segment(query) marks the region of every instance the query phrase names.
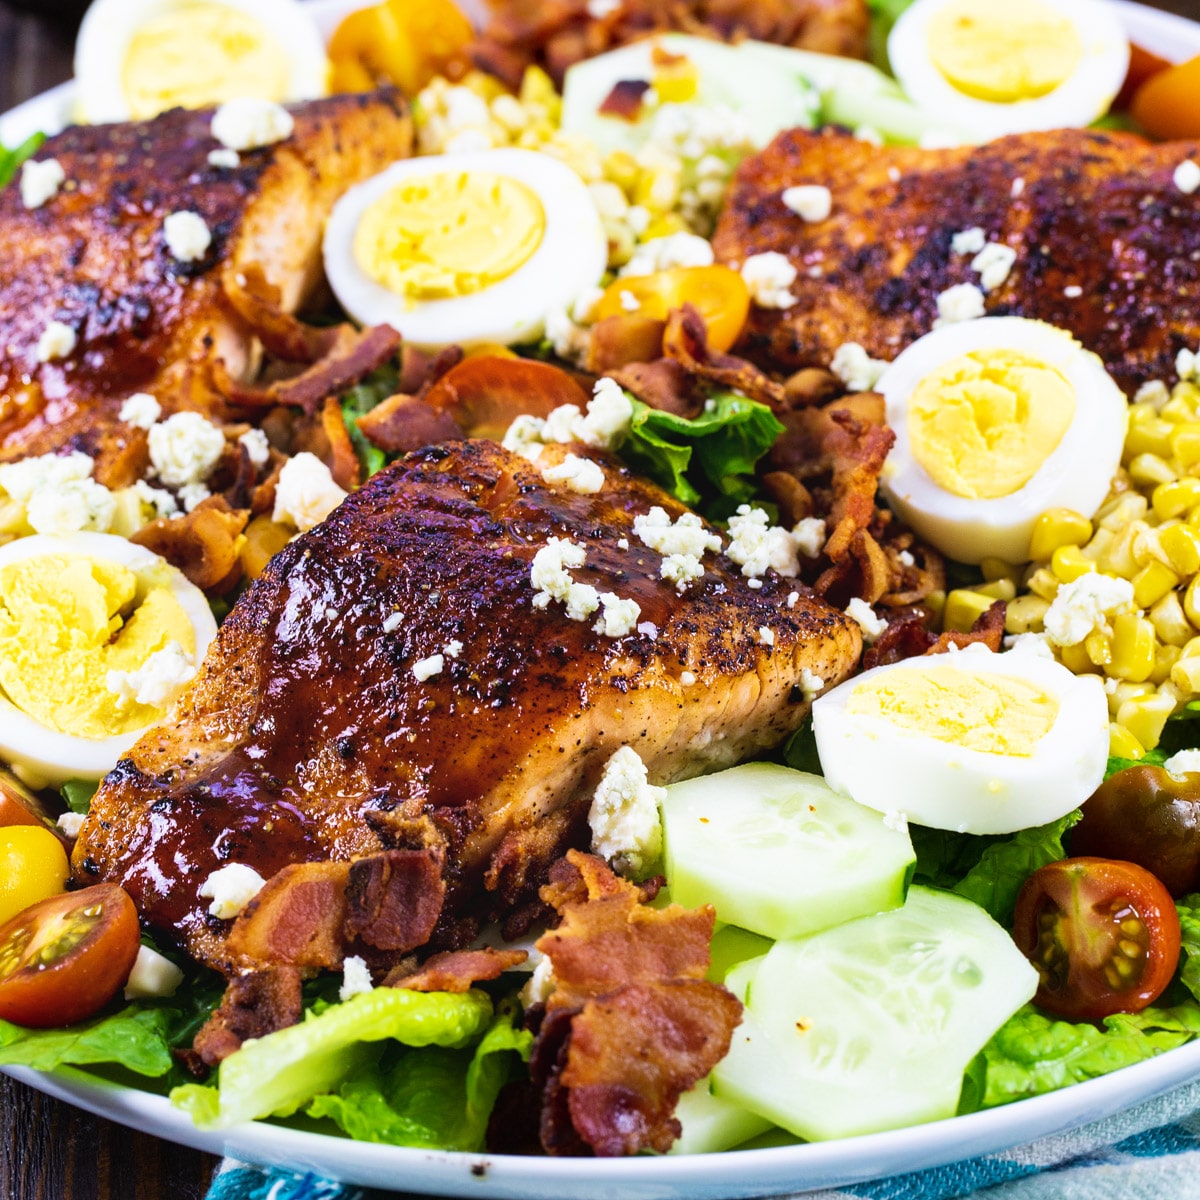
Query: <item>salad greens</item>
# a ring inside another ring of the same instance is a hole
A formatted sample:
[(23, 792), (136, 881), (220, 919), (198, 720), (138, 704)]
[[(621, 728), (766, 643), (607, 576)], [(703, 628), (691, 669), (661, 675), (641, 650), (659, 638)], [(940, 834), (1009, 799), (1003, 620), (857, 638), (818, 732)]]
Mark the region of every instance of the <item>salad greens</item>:
[(46, 134), (38, 132), (32, 135), (14, 149), (6, 149), (0, 146), (0, 187), (6, 186), (14, 179), (22, 164), (41, 148), (46, 140)]
[(399, 372), (395, 365), (388, 364), (372, 373), (368, 378), (342, 395), (340, 402), (343, 419), (352, 444), (361, 464), (364, 479), (369, 478), (383, 468), (389, 460), (386, 454), (367, 439), (359, 427), (358, 419), (371, 411), (396, 392), (399, 384)]

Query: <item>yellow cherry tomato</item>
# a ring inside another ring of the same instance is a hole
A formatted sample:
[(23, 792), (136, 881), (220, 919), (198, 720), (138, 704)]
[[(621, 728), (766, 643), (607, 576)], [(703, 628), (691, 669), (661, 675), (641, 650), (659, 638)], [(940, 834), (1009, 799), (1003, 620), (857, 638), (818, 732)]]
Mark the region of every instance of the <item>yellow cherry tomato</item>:
[(337, 28), (329, 44), (333, 92), (370, 91), (386, 79), (412, 95), (421, 89), (470, 43), (474, 32), (468, 19), (451, 0), (386, 0), (382, 3), (350, 13)]
[(599, 319), (631, 313), (658, 319), (666, 319), (670, 311), (690, 302), (697, 309), (705, 322), (709, 345), (719, 351), (728, 351), (738, 338), (749, 314), (750, 298), (747, 286), (739, 273), (724, 265), (701, 267), (676, 267), (643, 276), (618, 278), (606, 289), (597, 309)]
[(1200, 138), (1200, 55), (1183, 63), (1168, 68), (1150, 76), (1138, 89), (1133, 98), (1131, 112), (1134, 119), (1152, 136), (1166, 140), (1177, 140)]
[(32, 905), (64, 891), (69, 875), (69, 865), (64, 847), (60, 839), (43, 826), (19, 825), (0, 828), (0, 926)]

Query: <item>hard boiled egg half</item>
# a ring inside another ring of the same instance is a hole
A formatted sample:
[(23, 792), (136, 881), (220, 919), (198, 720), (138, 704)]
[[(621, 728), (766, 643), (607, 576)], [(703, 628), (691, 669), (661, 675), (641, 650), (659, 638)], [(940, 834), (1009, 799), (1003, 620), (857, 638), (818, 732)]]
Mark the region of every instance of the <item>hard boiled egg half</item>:
[(582, 180), (564, 164), (544, 154), (518, 149), (424, 157), (403, 161), (347, 193), (333, 210), (324, 238), (324, 259), (328, 280), (343, 308), (361, 325), (388, 323), (413, 344), (428, 348), (485, 343), (515, 344), (539, 339), (548, 312), (568, 307), (584, 290), (597, 284), (607, 265), (607, 243), (598, 212)]
[(898, 18), (887, 43), (892, 68), (908, 96), (923, 110), (958, 128), (965, 141), (982, 142), (1011, 133), (1086, 126), (1105, 113), (1121, 87), (1129, 64), (1130, 46), (1114, 6), (1105, 0), (917, 0)]
[(158, 555), (112, 534), (80, 533), (67, 536), (38, 535), (21, 538), (0, 547), (0, 755), (37, 787), (73, 779), (100, 779), (147, 728), (162, 720), (180, 687), (190, 678), (216, 633), (216, 624), (203, 593)]
[(1077, 676), (1051, 658), (1023, 648), (997, 654), (976, 643), (960, 651), (909, 659), (864, 672), (815, 700), (812, 713), (817, 750), (827, 782), (838, 791), (877, 811), (901, 813), (918, 824), (972, 834), (997, 834), (1045, 824), (1068, 813), (1089, 797), (1104, 777), (1109, 747), (1108, 712), (1103, 685), (1097, 676)]
[(1014, 563), (1027, 562), (1033, 522), (1048, 508), (1065, 507), (1091, 517), (1102, 502), (1119, 466), (1128, 418), (1126, 398), (1095, 355), (1087, 351), (1069, 333), (1044, 323), (1015, 317), (988, 317), (945, 325), (916, 341), (889, 366), (876, 386), (886, 399), (887, 420), (897, 436), (880, 480), (889, 505), (919, 535), (952, 558), (970, 564), (992, 556)]
[(324, 43), (308, 8), (296, 0), (94, 0), (82, 23), (76, 44), (75, 73), (78, 119), (91, 123), (143, 120), (175, 107), (203, 108), (250, 96), (281, 103), (326, 96), (330, 71)]

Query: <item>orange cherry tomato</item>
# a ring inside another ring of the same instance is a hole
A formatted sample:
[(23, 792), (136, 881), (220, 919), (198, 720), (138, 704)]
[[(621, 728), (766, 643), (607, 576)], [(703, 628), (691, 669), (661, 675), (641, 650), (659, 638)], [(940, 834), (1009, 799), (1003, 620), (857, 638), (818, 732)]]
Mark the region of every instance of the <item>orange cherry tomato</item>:
[(39, 1029), (67, 1025), (91, 1016), (111, 1000), (130, 975), (140, 945), (137, 913), (131, 898), (115, 884), (104, 884), (54, 897), (28, 908), (0, 928), (0, 1019)]
[(1134, 43), (1130, 44), (1130, 61), (1125, 80), (1112, 106), (1116, 110), (1127, 110), (1135, 93), (1149, 78), (1171, 67), (1171, 62)]
[(1200, 137), (1200, 55), (1187, 61), (1152, 75), (1135, 93), (1131, 107), (1131, 114), (1137, 123), (1151, 135), (1164, 140), (1180, 140)]
[(597, 309), (597, 316), (601, 319), (633, 312), (646, 317), (665, 320), (670, 311), (689, 302), (699, 311), (706, 325), (709, 345), (717, 351), (728, 351), (740, 335), (749, 314), (750, 296), (747, 286), (739, 273), (726, 266), (715, 265), (703, 267), (676, 267), (641, 276), (618, 278), (606, 289)]
[(17, 780), (7, 772), (0, 769), (0, 828), (16, 825), (44, 826), (48, 824), (46, 813), (37, 798)]
[(410, 94), (415, 94), (464, 50), (474, 36), (470, 21), (451, 0), (386, 0), (382, 3), (350, 13), (336, 29), (329, 45), (333, 92), (370, 91), (386, 79)]

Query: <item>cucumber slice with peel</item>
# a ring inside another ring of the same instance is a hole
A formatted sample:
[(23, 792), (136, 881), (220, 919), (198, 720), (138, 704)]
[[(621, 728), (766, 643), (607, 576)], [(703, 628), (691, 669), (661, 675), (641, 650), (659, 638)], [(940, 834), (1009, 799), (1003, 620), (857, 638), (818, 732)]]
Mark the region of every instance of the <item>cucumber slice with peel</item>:
[(901, 906), (916, 858), (905, 826), (834, 792), (820, 777), (773, 764), (755, 763), (669, 786), (663, 806), (666, 875), (673, 899), (688, 908), (713, 903), (719, 920), (773, 939), (797, 937), (853, 918)]
[(731, 1149), (772, 1129), (772, 1123), (754, 1112), (712, 1095), (707, 1076), (680, 1097), (674, 1114), (681, 1124), (681, 1134), (669, 1151), (671, 1155), (713, 1153)]
[(714, 1095), (752, 1110), (808, 1141), (846, 1137), (953, 1117), (967, 1066), (995, 1031), (1037, 991), (1037, 974), (1004, 929), (974, 903), (945, 892), (913, 886), (904, 908), (854, 921), (806, 938), (779, 942), (763, 957), (735, 966), (725, 983), (747, 1006), (728, 1053), (711, 1074)]

